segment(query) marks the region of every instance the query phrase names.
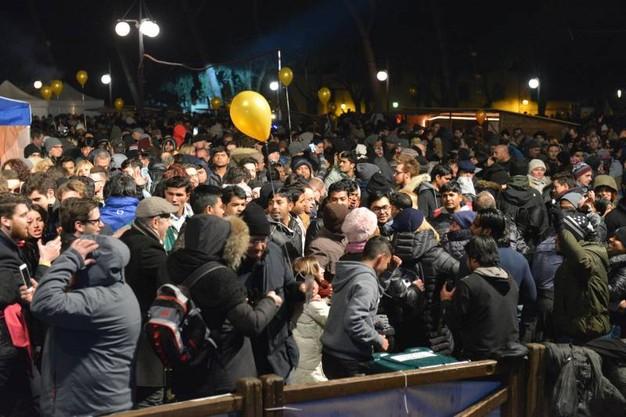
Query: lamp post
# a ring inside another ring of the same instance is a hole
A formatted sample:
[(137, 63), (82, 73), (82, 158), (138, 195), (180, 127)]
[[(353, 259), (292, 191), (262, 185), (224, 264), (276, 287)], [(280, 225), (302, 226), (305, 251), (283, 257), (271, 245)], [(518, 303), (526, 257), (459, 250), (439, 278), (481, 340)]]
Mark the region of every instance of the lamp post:
[(140, 112), (143, 110), (144, 86), (144, 50), (143, 35), (147, 36), (151, 38), (157, 37), (160, 31), (160, 28), (156, 22), (149, 18), (144, 18), (143, 13), (144, 6), (143, 4), (143, 0), (139, 0), (139, 15), (138, 19), (129, 19), (123, 18), (118, 20), (115, 29), (116, 34), (121, 37), (127, 36), (130, 32), (131, 28), (130, 24), (132, 23), (138, 30), (138, 38), (139, 60), (137, 71), (138, 102), (136, 103), (137, 111)]
[(537, 95), (538, 113), (540, 115), (542, 115), (540, 99), (540, 88), (541, 84), (539, 78), (535, 77), (532, 77), (528, 82), (528, 84), (529, 88), (538, 90), (537, 91)]
[(381, 82), (385, 82), (386, 100), (386, 112), (388, 113), (390, 109), (389, 108), (389, 74), (387, 70), (379, 70), (376, 75), (377, 79)]

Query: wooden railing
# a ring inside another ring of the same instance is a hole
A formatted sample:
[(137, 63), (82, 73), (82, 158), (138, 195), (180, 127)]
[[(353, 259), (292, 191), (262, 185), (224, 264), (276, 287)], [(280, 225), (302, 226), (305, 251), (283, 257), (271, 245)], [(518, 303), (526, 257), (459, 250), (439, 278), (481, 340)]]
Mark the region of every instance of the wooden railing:
[(116, 417), (207, 417), (222, 414), (237, 413), (242, 417), (282, 417), (283, 413), (282, 407), (291, 404), (328, 399), (436, 383), (485, 379), (502, 381), (501, 387), (455, 415), (459, 417), (471, 417), (484, 416), (501, 406), (502, 417), (545, 417), (546, 399), (544, 395), (544, 345), (530, 344), (528, 358), (507, 362), (498, 362), (491, 360), (473, 362), (411, 371), (395, 372), (334, 380), (322, 383), (303, 385), (284, 385), (283, 379), (275, 375), (266, 375), (258, 378), (247, 378), (240, 380), (235, 393), (222, 396), (176, 403), (115, 414)]

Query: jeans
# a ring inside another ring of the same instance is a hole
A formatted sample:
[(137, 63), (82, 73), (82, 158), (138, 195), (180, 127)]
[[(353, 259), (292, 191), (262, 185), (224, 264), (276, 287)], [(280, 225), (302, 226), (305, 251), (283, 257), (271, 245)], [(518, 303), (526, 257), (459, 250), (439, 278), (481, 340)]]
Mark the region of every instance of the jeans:
[(322, 353), (322, 364), (324, 373), (329, 380), (349, 377), (356, 376), (360, 376), (366, 374), (369, 368), (368, 367), (367, 361), (350, 360), (336, 357), (324, 351)]

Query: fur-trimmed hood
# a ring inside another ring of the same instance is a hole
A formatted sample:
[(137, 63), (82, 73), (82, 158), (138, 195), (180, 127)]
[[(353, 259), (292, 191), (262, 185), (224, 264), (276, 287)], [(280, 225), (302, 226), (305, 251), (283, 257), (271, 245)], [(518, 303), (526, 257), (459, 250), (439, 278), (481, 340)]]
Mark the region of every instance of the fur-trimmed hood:
[(243, 220), (235, 216), (230, 216), (225, 218), (230, 224), (230, 232), (223, 249), (223, 258), (226, 264), (234, 270), (237, 270), (248, 248), (250, 238), (248, 225)]
[(417, 192), (419, 188), (422, 183), (428, 183), (432, 180), (428, 173), (424, 173), (411, 178), (408, 184), (403, 187), (401, 191), (406, 191), (414, 193), (418, 193)]

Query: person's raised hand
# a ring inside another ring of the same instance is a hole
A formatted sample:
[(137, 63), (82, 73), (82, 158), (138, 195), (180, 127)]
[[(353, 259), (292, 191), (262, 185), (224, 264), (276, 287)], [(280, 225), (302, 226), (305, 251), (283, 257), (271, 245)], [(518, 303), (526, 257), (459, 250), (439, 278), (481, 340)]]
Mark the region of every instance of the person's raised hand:
[(440, 292), (440, 300), (443, 301), (451, 301), (455, 292), (456, 288), (454, 288), (450, 291), (449, 292), (445, 285), (443, 285)]
[(279, 307), (282, 305), (283, 301), (283, 299), (279, 296), (276, 294), (274, 290), (270, 291), (266, 294), (266, 297), (270, 298), (274, 301), (276, 306)]
[(62, 237), (58, 236), (54, 239), (49, 241), (45, 244), (43, 244), (41, 238), (37, 241), (40, 257), (40, 262), (45, 264), (49, 264), (53, 262), (60, 254), (61, 244), (61, 238)]
[(90, 265), (95, 263), (95, 259), (87, 257), (100, 246), (95, 241), (86, 239), (77, 239), (71, 244), (71, 248), (78, 252), (84, 262), (85, 266)]
[(382, 343), (381, 350), (383, 351), (387, 351), (389, 348), (389, 343), (388, 339), (384, 336), (382, 336), (383, 341)]

